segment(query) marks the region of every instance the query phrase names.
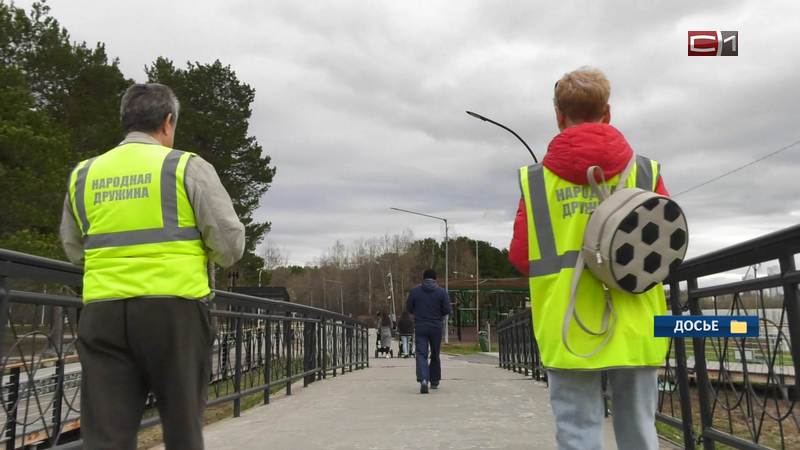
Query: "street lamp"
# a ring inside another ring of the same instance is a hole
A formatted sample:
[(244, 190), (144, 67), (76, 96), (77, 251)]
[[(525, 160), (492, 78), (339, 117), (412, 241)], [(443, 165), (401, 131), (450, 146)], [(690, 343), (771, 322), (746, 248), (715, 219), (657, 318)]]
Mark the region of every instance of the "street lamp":
[[(323, 279), (323, 292), (325, 296), (325, 291), (324, 289), (325, 283), (331, 283), (338, 284), (340, 288), (340, 303), (341, 313), (344, 314), (343, 305), (343, 284), (341, 281), (333, 280), (328, 280), (324, 278)], [(324, 301), (327, 308), (327, 301), (325, 297)]]
[(476, 272), (475, 276), (476, 286), (476, 339), (480, 336), (480, 326), (479, 322), (480, 318), (480, 308), (479, 285), (479, 277), (480, 279), (479, 270), (479, 249), (478, 242), (479, 241), (475, 240), (475, 248), (476, 268)]
[(518, 134), (508, 127), (504, 125), (485, 117), (481, 115), (470, 111), (466, 111), (467, 114), (478, 119), (491, 123), (506, 130), (515, 136), (519, 140), (521, 141), (533, 158), (536, 163), (538, 163), (538, 160), (531, 149), (528, 145)]
[[(390, 207), (391, 210), (412, 214), (443, 221), (445, 226), (445, 289), (449, 296), (449, 245), (448, 222), (446, 218), (439, 217), (427, 214), (394, 207)], [(445, 343), (449, 343), (449, 321), (446, 317), (445, 322)]]

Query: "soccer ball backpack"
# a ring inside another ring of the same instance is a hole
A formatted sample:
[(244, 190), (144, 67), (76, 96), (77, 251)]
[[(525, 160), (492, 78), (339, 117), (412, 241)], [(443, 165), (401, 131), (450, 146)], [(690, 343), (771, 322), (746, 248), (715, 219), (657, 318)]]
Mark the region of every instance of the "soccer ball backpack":
[[(673, 269), (684, 259), (688, 243), (688, 229), (686, 219), (680, 206), (670, 198), (643, 189), (621, 187), (610, 192), (601, 168), (594, 165), (587, 170), (588, 182), (601, 202), (593, 212), (585, 229), (583, 245), (573, 276), (569, 303), (562, 330), (562, 341), (569, 352), (580, 357), (591, 357), (600, 351), (611, 337), (616, 320), (611, 298), (614, 290), (635, 294), (643, 293), (665, 280)], [(585, 326), (575, 311), (575, 299), (577, 288), (584, 265), (604, 284), (606, 305), (600, 330), (592, 330)], [(571, 317), (575, 318), (577, 324), (588, 334), (605, 337), (599, 346), (587, 354), (580, 354), (573, 351), (566, 340)], [(635, 163), (634, 155), (620, 177), (620, 187), (627, 180)]]

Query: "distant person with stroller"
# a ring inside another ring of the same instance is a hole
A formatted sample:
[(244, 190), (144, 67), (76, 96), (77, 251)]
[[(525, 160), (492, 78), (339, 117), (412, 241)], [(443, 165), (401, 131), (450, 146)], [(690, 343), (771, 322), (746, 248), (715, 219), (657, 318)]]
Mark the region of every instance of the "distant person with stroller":
[[(416, 374), (417, 380), (420, 384), (420, 394), (427, 394), (430, 387), (437, 390), (441, 379), (441, 369), (440, 354), (443, 325), (443, 320), (451, 311), (450, 300), (447, 292), (436, 283), (436, 272), (432, 269), (426, 269), (423, 274), (423, 280), (421, 284), (411, 289), (407, 300), (406, 309), (409, 313), (414, 314), (416, 354)], [(430, 346), (430, 362), (428, 362), (428, 350)]]
[(392, 335), (392, 321), (387, 313), (380, 314), (379, 328), (380, 346), (382, 350), (385, 349), (385, 354), (387, 359), (389, 356), (389, 350), (391, 349)]
[(410, 357), (410, 350), (411, 338), (414, 332), (414, 323), (409, 312), (404, 310), (398, 322), (398, 332), (401, 340), (400, 355), (406, 357)]

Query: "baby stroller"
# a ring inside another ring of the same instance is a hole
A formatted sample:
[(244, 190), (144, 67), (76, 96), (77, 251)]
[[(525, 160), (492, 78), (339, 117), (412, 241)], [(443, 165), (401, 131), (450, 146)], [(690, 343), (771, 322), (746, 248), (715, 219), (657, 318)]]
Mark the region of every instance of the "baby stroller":
[(374, 355), (377, 359), (379, 356), (394, 357), (394, 353), (391, 347), (392, 333), (391, 328), (380, 327), (377, 331), (377, 335), (375, 353)]
[[(406, 358), (413, 357), (414, 353), (414, 338), (413, 333), (407, 334), (403, 333), (399, 335), (400, 340), (398, 344), (398, 358)], [(404, 352), (404, 341), (407, 340), (408, 352)]]

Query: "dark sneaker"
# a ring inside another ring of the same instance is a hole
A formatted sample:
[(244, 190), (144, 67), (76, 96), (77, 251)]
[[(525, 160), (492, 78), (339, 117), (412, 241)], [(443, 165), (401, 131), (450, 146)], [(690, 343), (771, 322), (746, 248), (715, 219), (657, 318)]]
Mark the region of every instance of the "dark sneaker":
[(431, 389), (438, 389), (439, 387), (439, 383), (431, 383)]
[(421, 383), (420, 384), (420, 394), (428, 394), (429, 390), (428, 388), (428, 384), (425, 382)]

